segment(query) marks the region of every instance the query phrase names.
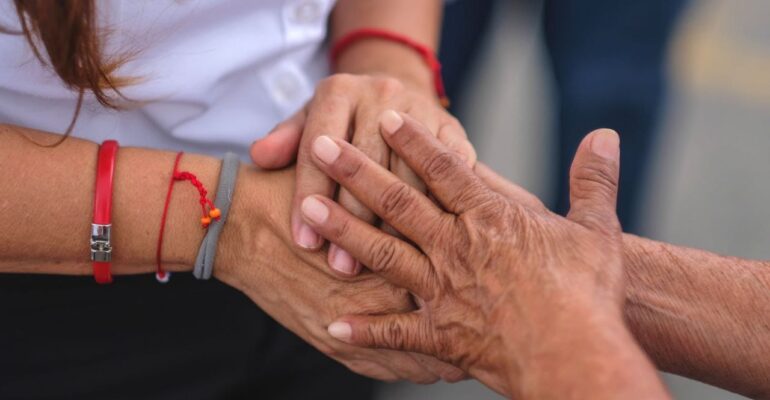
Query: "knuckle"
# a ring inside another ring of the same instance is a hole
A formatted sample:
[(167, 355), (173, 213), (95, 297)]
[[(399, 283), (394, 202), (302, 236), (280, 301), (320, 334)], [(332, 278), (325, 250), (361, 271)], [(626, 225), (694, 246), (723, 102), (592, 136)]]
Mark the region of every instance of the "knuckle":
[(580, 209), (577, 213), (574, 218), (576, 220), (581, 224), (604, 234), (612, 234), (620, 230), (620, 225), (616, 217), (612, 214), (605, 213), (592, 209)]
[[(336, 168), (338, 169), (339, 177), (342, 180), (348, 182), (356, 180), (359, 175), (364, 167), (364, 162), (360, 159), (356, 157), (346, 157), (347, 162), (337, 163)], [(344, 159), (341, 156), (340, 160)]]
[(335, 344), (330, 344), (325, 341), (320, 341), (314, 345), (316, 346), (317, 350), (331, 358), (338, 359), (345, 355), (339, 346)]
[(454, 171), (462, 164), (462, 161), (455, 155), (451, 153), (443, 152), (428, 158), (425, 162), (423, 170), (428, 181), (438, 181), (443, 180), (451, 176)]
[(444, 373), (443, 372), (441, 378), (445, 381), (449, 383), (456, 383), (468, 379), (468, 375), (462, 370), (458, 368), (454, 368)]
[(446, 201), (446, 206), (451, 210), (474, 209), (482, 221), (494, 221), (498, 219), (500, 211), (506, 206), (507, 202), (506, 200), (481, 183), (476, 182), (467, 186), (466, 190), (452, 198)]
[(464, 128), (459, 120), (455, 116), (450, 116), (443, 125), (441, 129), (446, 131), (448, 135), (460, 137), (461, 138), (467, 140), (467, 134)]
[(395, 349), (400, 349), (404, 347), (406, 338), (405, 333), (403, 327), (399, 324), (395, 322), (390, 322), (382, 328), (380, 332), (380, 340), (383, 345), (388, 348)]
[(348, 89), (349, 89), (355, 79), (352, 75), (343, 73), (338, 73), (340, 74), (335, 74), (321, 80), (318, 85), (318, 89), (322, 92), (343, 92)]
[(397, 79), (390, 77), (379, 77), (374, 80), (373, 84), (376, 91), (379, 96), (383, 98), (389, 98), (394, 96), (404, 90), (404, 86), (402, 82)]
[(379, 134), (372, 131), (365, 131), (366, 128), (360, 126), (354, 135), (354, 146), (367, 156), (371, 160), (380, 165), (387, 167), (387, 161), (389, 157), (389, 153), (387, 145)]
[(408, 184), (399, 181), (389, 185), (384, 191), (380, 199), (380, 207), (383, 213), (388, 216), (399, 216), (409, 211), (414, 201), (412, 190)]
[(372, 265), (369, 266), (372, 270), (380, 272), (387, 272), (392, 270), (398, 261), (398, 248), (393, 241), (382, 237), (374, 241), (370, 250)]
[(349, 108), (350, 102), (346, 95), (346, 91), (330, 91), (320, 96), (316, 96), (312, 101), (312, 106), (313, 110), (320, 115), (326, 116), (333, 115), (340, 112), (340, 111)]
[(337, 218), (332, 220), (338, 221), (333, 227), (330, 233), (330, 239), (335, 240), (341, 240), (347, 237), (350, 231), (351, 227), (351, 221), (347, 218)]

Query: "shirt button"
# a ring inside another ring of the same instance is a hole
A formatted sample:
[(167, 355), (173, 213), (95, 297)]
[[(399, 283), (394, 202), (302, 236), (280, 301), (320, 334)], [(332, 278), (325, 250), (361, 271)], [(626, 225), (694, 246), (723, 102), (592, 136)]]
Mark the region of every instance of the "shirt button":
[(299, 23), (311, 24), (319, 21), (322, 16), (322, 6), (318, 1), (312, 0), (305, 0), (296, 5), (293, 11), (292, 16), (295, 21)]
[(295, 77), (291, 73), (283, 73), (277, 74), (273, 83), (273, 93), (277, 100), (282, 103), (290, 102), (296, 100), (302, 93), (302, 87)]

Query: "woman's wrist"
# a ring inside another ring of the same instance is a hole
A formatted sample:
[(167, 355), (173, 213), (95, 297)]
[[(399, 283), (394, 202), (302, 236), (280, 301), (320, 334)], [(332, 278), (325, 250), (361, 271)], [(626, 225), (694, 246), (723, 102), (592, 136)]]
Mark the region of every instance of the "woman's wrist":
[[(291, 195), (292, 171), (288, 170), (266, 173), (252, 166), (241, 164), (227, 221), (221, 233), (214, 265), (214, 276), (225, 283), (242, 291), (258, 282), (269, 282), (270, 278), (266, 275), (261, 279), (255, 281), (252, 277), (256, 275), (270, 274), (269, 267), (263, 270), (265, 251), (270, 251), (270, 243), (278, 245), (286, 240), (290, 242), (288, 214), (288, 205)], [(286, 216), (286, 221), (275, 219)]]
[[(93, 211), (96, 159), (98, 144), (72, 137), (53, 148), (45, 148), (30, 142), (49, 143), (58, 136), (20, 127), (0, 126), (3, 145), (0, 149), (0, 161), (5, 173), (0, 180), (4, 187), (14, 188), (7, 196), (7, 207), (0, 221), (15, 228), (2, 233), (0, 249), (0, 270), (7, 272), (88, 275), (93, 272), (89, 258), (89, 241)], [(175, 153), (140, 148), (122, 147), (117, 153), (112, 194), (112, 271), (115, 275), (148, 273), (155, 272), (161, 218), (174, 164)], [(189, 186), (178, 183), (169, 204), (162, 261), (169, 271), (186, 271), (192, 268), (204, 231), (201, 226), (197, 191)], [(185, 153), (179, 168), (194, 173), (207, 188), (216, 188), (220, 161), (213, 158)], [(21, 215), (25, 224), (17, 224)]]
[(384, 76), (391, 77), (400, 81), (409, 88), (417, 92), (433, 98), (437, 98), (433, 74), (423, 57), (413, 49), (401, 44), (380, 39), (373, 38), (359, 41), (350, 45), (345, 51), (341, 53), (336, 61), (335, 72), (363, 75)]
[[(156, 270), (156, 255), (164, 202), (172, 175), (175, 153), (135, 148), (123, 148), (119, 152), (116, 170), (113, 204), (114, 246), (116, 250), (114, 255), (115, 271), (120, 274), (150, 273)], [(161, 261), (165, 270), (178, 272), (191, 270), (205, 231), (201, 226), (198, 193), (193, 187), (182, 182), (177, 182), (168, 206)], [(184, 154), (180, 161), (179, 170), (192, 172), (210, 192), (216, 188), (220, 163), (218, 159), (194, 154)]]
[(214, 264), (214, 276), (218, 279), (233, 286), (238, 279), (236, 275), (241, 267), (251, 263), (250, 252), (246, 243), (246, 238), (252, 234), (254, 229), (260, 225), (256, 213), (263, 198), (258, 185), (252, 185), (253, 181), (251, 175), (253, 169), (241, 164), (236, 183), (228, 218), (220, 236)]

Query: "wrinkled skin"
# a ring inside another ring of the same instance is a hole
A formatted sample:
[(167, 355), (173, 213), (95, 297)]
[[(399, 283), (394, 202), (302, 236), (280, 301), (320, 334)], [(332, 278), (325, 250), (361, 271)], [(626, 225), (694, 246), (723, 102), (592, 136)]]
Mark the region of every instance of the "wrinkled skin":
[[(313, 98), (297, 113), (274, 128), (267, 137), (254, 143), (251, 150), (252, 159), (260, 168), (271, 169), (284, 168), (292, 163), (296, 156), (296, 181), (294, 195), (292, 199), (291, 227), (294, 240), (299, 246), (309, 249), (319, 249), (323, 244), (323, 239), (302, 221), (299, 206), (304, 197), (315, 194), (331, 197), (337, 192), (335, 182), (321, 171), (312, 161), (310, 146), (317, 137), (325, 135), (348, 141), (374, 161), (393, 172), (402, 180), (424, 190), (422, 183), (406, 165), (391, 152), (379, 133), (378, 116), (387, 109), (395, 109), (407, 113), (422, 123), (444, 144), (460, 154), (471, 166), (475, 163), (476, 155), (461, 124), (440, 105), (435, 97), (391, 77), (347, 74), (337, 74), (323, 80), (318, 84)], [(328, 262), (334, 273), (348, 276), (358, 274), (362, 266), (347, 253), (332, 244), (328, 253)], [(343, 187), (336, 198), (341, 205), (358, 217), (371, 223), (375, 222), (375, 216)]]
[(417, 383), (431, 383), (441, 379), (457, 381), (466, 375), (460, 370), (428, 356), (397, 351), (361, 348), (338, 341), (328, 335), (326, 328), (338, 315), (350, 313), (378, 314), (409, 311), (415, 307), (409, 293), (372, 274), (364, 274), (352, 280), (341, 280), (325, 271), (325, 253), (312, 253), (294, 246), (288, 227), (289, 205), (294, 174), (290, 170), (266, 173), (242, 167), (227, 225), (220, 240), (222, 249), (215, 272), (216, 278), (241, 291), (278, 322), (328, 356), (342, 363), (355, 372), (375, 379), (388, 381), (405, 380)]
[[(404, 181), (424, 191), (424, 185), (402, 160), (391, 152), (379, 133), (378, 116), (385, 110), (396, 109), (407, 113), (421, 122), (444, 144), (459, 154), (470, 166), (476, 162), (476, 154), (461, 124), (441, 106), (435, 96), (393, 77), (372, 75), (335, 74), (319, 82), (313, 97), (305, 106), (292, 116), (279, 124), (265, 137), (252, 145), (251, 156), (256, 165), (267, 170), (283, 169), (296, 161), (296, 175), (290, 213), (291, 236), (298, 247), (313, 251), (323, 248), (323, 239), (302, 220), (299, 205), (306, 196), (316, 194), (332, 197), (337, 193), (336, 198), (339, 203), (356, 216), (370, 223), (376, 223), (375, 215), (342, 187), (338, 192), (334, 181), (313, 164), (310, 148), (314, 140), (321, 135), (328, 135), (350, 142), (370, 158), (391, 171)], [(363, 266), (347, 252), (331, 243), (326, 254), (329, 268), (321, 268), (336, 276), (345, 278), (359, 274)], [(422, 355), (414, 354), (415, 358), (436, 378), (441, 377), (454, 381), (464, 378), (457, 370)], [(381, 227), (389, 232), (394, 232), (386, 225)]]
[(494, 389), (509, 396), (521, 393), (511, 386), (547, 345), (536, 340), (556, 321), (583, 316), (620, 322), (624, 288), (621, 252), (621, 230), (614, 212), (619, 171), (619, 150), (617, 134), (607, 130), (594, 132), (582, 143), (571, 172), (572, 207), (567, 219), (549, 212), (529, 194), (517, 188), (505, 187), (487, 168), (475, 173), (409, 116), (387, 111), (382, 118), (383, 138), (421, 178), (441, 207), (373, 162), (346, 142), (323, 137), (316, 140), (313, 149), (317, 165), (413, 243), (411, 244), (380, 231), (353, 217), (330, 199), (319, 196), (308, 197), (301, 206), (306, 220), (325, 238), (347, 250), (376, 273), (416, 295), (422, 308), (416, 311), (386, 315), (347, 315), (329, 327), (330, 334), (344, 341), (363, 346), (404, 350), (433, 355), (464, 370)]

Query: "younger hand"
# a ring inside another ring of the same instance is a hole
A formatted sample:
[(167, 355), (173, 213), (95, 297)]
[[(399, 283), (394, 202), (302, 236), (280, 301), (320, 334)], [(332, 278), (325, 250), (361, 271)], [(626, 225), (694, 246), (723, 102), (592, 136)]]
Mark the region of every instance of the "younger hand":
[[(291, 229), (294, 240), (300, 246), (307, 249), (319, 249), (324, 241), (301, 217), (300, 206), (301, 200), (310, 195), (333, 197), (336, 191), (336, 183), (320, 170), (312, 161), (310, 148), (316, 138), (323, 135), (350, 142), (364, 154), (378, 164), (391, 171), (403, 181), (422, 189), (421, 182), (408, 167), (396, 156), (392, 154), (379, 133), (378, 118), (385, 110), (394, 109), (407, 113), (422, 123), (445, 145), (460, 154), (471, 166), (475, 163), (476, 155), (461, 125), (439, 105), (436, 99), (410, 88), (393, 78), (361, 75), (336, 74), (320, 82), (311, 101), (294, 116), (278, 125), (268, 136), (254, 143), (251, 150), (252, 159), (260, 168), (273, 169), (287, 167), (297, 156), (296, 185), (292, 202)], [(328, 263), (336, 273), (346, 276), (356, 275), (362, 267), (349, 253), (332, 244), (328, 253)], [(336, 197), (337, 201), (352, 214), (364, 221), (374, 223), (375, 215), (343, 188)]]

